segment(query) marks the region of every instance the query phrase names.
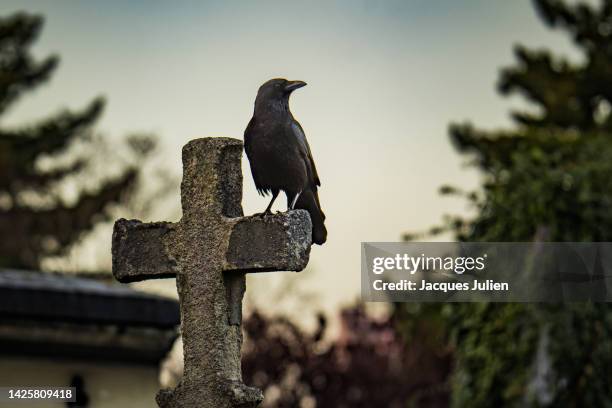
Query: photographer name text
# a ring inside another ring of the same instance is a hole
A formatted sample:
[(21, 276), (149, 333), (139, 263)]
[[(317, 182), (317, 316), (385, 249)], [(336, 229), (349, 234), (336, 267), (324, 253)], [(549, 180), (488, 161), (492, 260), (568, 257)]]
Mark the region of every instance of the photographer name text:
[(469, 282), (430, 282), (423, 279), (418, 286), (416, 281), (403, 280), (396, 282), (388, 282), (378, 279), (373, 282), (373, 289), (379, 291), (439, 291), (443, 292), (469, 290), (476, 291), (509, 291), (509, 284), (506, 282), (499, 282), (489, 279), (483, 282), (476, 280), (473, 281), (471, 287)]

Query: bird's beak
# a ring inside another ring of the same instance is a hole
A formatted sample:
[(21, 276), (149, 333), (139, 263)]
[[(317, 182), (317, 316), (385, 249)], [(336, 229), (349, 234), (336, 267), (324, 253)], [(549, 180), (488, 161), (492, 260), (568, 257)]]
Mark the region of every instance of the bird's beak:
[(307, 85), (306, 82), (300, 81), (288, 81), (288, 82), (284, 89), (285, 89), (285, 92), (290, 93), (297, 89)]

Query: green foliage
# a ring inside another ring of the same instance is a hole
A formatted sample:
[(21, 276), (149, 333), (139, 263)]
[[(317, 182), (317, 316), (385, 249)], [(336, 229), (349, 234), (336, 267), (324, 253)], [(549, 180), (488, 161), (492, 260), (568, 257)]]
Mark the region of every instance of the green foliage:
[[(48, 256), (62, 255), (75, 242), (98, 222), (105, 219), (108, 204), (119, 202), (125, 198), (137, 175), (136, 168), (127, 168), (117, 176), (100, 184), (93, 182), (95, 188), (81, 189), (76, 203), (68, 205), (62, 199), (56, 188), (60, 182), (83, 171), (92, 159), (92, 155), (82, 154), (67, 163), (61, 162), (43, 171), (39, 165), (41, 159), (53, 157), (65, 152), (74, 144), (90, 141), (91, 129), (103, 110), (104, 100), (98, 98), (80, 112), (65, 111), (37, 123), (17, 129), (0, 129), (0, 234), (4, 237), (0, 241), (0, 267), (39, 268), (41, 260)], [(8, 17), (0, 18), (0, 114), (5, 113), (20, 96), (47, 81), (57, 66), (59, 58), (52, 56), (38, 62), (31, 56), (30, 48), (38, 37), (43, 23), (42, 17), (19, 13)]]
[(470, 401), (474, 406), (505, 406), (522, 399), (528, 374), (525, 368), (532, 366), (531, 356), (538, 333), (533, 330), (525, 330), (526, 327), (533, 327), (535, 322), (532, 314), (528, 313), (523, 305), (509, 305), (502, 307), (492, 304), (476, 304), (470, 307), (463, 305), (455, 304), (450, 323), (456, 330), (451, 331), (451, 341), (457, 345), (462, 357), (457, 362), (458, 366), (454, 378), (453, 402), (459, 406), (465, 406), (466, 401)]
[(488, 174), (481, 194), (483, 198), (476, 202), (479, 211), (476, 218), (459, 226), (455, 230), (460, 239), (486, 241), (533, 241), (538, 233), (546, 233), (540, 239), (552, 241), (604, 241), (610, 239), (612, 192), (612, 144), (608, 133), (578, 134), (572, 131), (557, 130), (550, 132), (529, 130), (517, 137), (517, 141), (504, 163), (495, 162), (487, 168)]
[[(477, 215), (468, 221), (450, 217), (446, 225), (433, 231), (452, 231), (460, 241), (612, 241), (612, 118), (610, 114), (612, 97), (612, 1), (606, 0), (598, 7), (581, 3), (570, 5), (560, 0), (535, 0), (534, 4), (544, 22), (550, 26), (567, 31), (586, 58), (581, 63), (571, 63), (544, 50), (530, 50), (521, 46), (516, 48), (517, 65), (502, 70), (499, 86), (501, 94), (518, 93), (538, 107), (531, 112), (513, 112), (517, 127), (507, 131), (482, 131), (469, 124), (451, 125), (451, 139), (461, 153), (471, 155), (485, 179), (480, 191), (466, 193), (452, 187), (444, 187), (441, 193), (465, 195), (476, 207)], [(453, 405), (458, 407), (523, 406), (612, 406), (609, 379), (612, 373), (612, 309), (605, 304), (540, 305), (536, 304), (431, 304), (416, 310), (414, 305), (398, 305), (399, 320), (436, 321), (440, 328), (441, 347), (454, 347), (456, 365), (452, 381)], [(538, 365), (549, 365), (550, 371), (544, 385), (537, 386)], [(399, 329), (409, 333), (410, 327), (403, 324)]]

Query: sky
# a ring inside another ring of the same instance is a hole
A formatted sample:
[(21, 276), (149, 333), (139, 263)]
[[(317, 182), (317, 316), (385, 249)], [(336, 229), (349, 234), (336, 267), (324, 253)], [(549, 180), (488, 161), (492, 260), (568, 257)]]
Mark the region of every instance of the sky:
[[(321, 179), (320, 199), (327, 217), (328, 243), (313, 247), (309, 268), (300, 274), (268, 273), (249, 278), (247, 304), (274, 313), (286, 313), (310, 321), (318, 309), (332, 312), (359, 299), (361, 241), (398, 241), (404, 231), (420, 231), (440, 222), (442, 214), (464, 214), (470, 211), (462, 200), (440, 197), (437, 192), (442, 184), (454, 184), (469, 189), (478, 185), (478, 173), (466, 167), (466, 158), (458, 155), (450, 144), (447, 131), (449, 123), (468, 120), (486, 129), (509, 126), (508, 108), (522, 106), (519, 98), (502, 99), (494, 90), (499, 69), (513, 62), (512, 46), (517, 43), (538, 47), (544, 46), (577, 57), (565, 35), (548, 30), (537, 17), (529, 1), (451, 0), (440, 1), (412, 0), (367, 1), (357, 0), (297, 2), (277, 1), (109, 1), (99, 2), (3, 0), (0, 4), (1, 16), (20, 9), (45, 15), (46, 23), (33, 53), (41, 57), (56, 52), (62, 60), (51, 82), (24, 98), (0, 121), (0, 125), (12, 126), (49, 115), (64, 107), (79, 109), (100, 94), (108, 99), (107, 109), (95, 128), (112, 141), (134, 132), (152, 132), (160, 136), (162, 157), (157, 166), (180, 178), (180, 149), (190, 139), (212, 136), (241, 138), (251, 115), (258, 85), (273, 77), (304, 80), (309, 84), (292, 95), (290, 108), (306, 132)], [(76, 263), (84, 268), (110, 265), (110, 226), (104, 227), (85, 246)], [(245, 214), (262, 211), (269, 200), (256, 195), (246, 156), (243, 160)], [(179, 209), (178, 189), (163, 208)], [(160, 284), (172, 293), (173, 283), (164, 282)], [(275, 209), (284, 210), (284, 200), (278, 200)]]

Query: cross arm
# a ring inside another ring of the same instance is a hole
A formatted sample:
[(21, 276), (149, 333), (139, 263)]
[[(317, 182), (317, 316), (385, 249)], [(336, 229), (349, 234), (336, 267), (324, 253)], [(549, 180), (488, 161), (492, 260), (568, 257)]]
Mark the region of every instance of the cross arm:
[(167, 255), (163, 241), (163, 236), (173, 229), (173, 224), (165, 222), (149, 223), (143, 223), (137, 220), (118, 219), (114, 225), (112, 243), (112, 272), (116, 279), (123, 283), (139, 281), (149, 279), (157, 279), (174, 277), (176, 273), (174, 261)]
[(237, 218), (231, 230), (226, 258), (225, 271), (256, 272), (281, 271), (301, 271), (307, 265), (311, 246), (312, 226), (308, 213), (304, 210), (294, 210), (289, 212), (265, 216), (266, 217), (254, 216)]

